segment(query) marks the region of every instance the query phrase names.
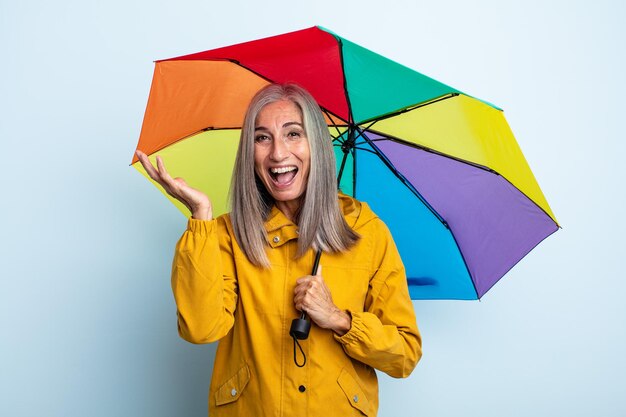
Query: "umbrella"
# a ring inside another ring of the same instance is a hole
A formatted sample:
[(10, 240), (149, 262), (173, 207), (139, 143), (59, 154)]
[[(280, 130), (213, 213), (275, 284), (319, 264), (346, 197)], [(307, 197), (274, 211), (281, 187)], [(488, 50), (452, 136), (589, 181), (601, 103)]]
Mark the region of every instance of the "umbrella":
[[(325, 115), (336, 151), (341, 190), (369, 204), (391, 230), (406, 268), (410, 293), (413, 299), (476, 299), (481, 297), (512, 267), (559, 226), (508, 125), (501, 109), (394, 62), (320, 27), (312, 28), (155, 62), (153, 81), (137, 148), (154, 158), (157, 152), (164, 157), (170, 172), (207, 193), (212, 200), (215, 216), (228, 211), (227, 196), (243, 116), (249, 100), (261, 88), (271, 82), (295, 82), (309, 91), (317, 100)], [(135, 156), (132, 165), (147, 176)], [(180, 210), (189, 215), (185, 207), (173, 200)]]

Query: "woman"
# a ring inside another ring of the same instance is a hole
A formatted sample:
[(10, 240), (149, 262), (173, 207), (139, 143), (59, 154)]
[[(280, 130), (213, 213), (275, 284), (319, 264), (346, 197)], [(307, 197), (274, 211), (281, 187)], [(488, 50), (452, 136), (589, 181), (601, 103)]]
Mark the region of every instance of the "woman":
[[(156, 170), (143, 153), (138, 152), (139, 159), (150, 176), (189, 208), (192, 214), (186, 230), (177, 245), (173, 264), (172, 285), (178, 311), (178, 327), (181, 337), (193, 343), (208, 343), (219, 340), (209, 397), (209, 415), (214, 416), (325, 416), (376, 415), (378, 407), (378, 389), (375, 368), (395, 377), (407, 377), (421, 358), (421, 343), (401, 261), (388, 229), (364, 203), (337, 193), (333, 149), (321, 110), (310, 94), (296, 85), (269, 85), (252, 99), (245, 117), (234, 170), (231, 196), (232, 212), (213, 220), (209, 198), (181, 180), (170, 177), (158, 156)], [(289, 332), (290, 324), (300, 311), (306, 312), (313, 324), (309, 338), (300, 344), (308, 360), (304, 366), (296, 366), (296, 351)], [(316, 250), (323, 251), (317, 275), (309, 275)]]

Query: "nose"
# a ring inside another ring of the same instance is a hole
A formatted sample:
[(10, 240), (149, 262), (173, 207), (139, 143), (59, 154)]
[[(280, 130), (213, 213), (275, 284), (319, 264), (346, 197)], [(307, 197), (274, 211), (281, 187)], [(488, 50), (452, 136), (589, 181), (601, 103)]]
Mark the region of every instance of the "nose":
[(277, 162), (284, 160), (288, 157), (289, 153), (289, 147), (287, 143), (281, 138), (277, 138), (276, 140), (272, 141), (272, 148), (270, 154), (270, 159)]

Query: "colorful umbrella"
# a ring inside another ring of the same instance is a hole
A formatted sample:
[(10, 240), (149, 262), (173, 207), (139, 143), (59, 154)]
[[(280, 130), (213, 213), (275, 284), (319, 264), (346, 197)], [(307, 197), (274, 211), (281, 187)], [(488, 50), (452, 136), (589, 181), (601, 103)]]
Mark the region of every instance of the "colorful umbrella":
[[(385, 58), (320, 27), (313, 28), (156, 62), (151, 91), (137, 148), (154, 158), (157, 152), (164, 157), (170, 172), (207, 193), (213, 202), (215, 216), (226, 211), (230, 178), (244, 113), (250, 98), (261, 88), (271, 82), (294, 82), (306, 88), (317, 100), (325, 114), (336, 149), (338, 171), (342, 173), (340, 187), (342, 191), (368, 203), (390, 228), (406, 267), (410, 292), (413, 299), (474, 299), (482, 297), (504, 274), (540, 242), (559, 228), (554, 216), (527, 163), (500, 109)], [(147, 176), (135, 157), (132, 165)], [(188, 216), (187, 209), (175, 200), (171, 200)]]

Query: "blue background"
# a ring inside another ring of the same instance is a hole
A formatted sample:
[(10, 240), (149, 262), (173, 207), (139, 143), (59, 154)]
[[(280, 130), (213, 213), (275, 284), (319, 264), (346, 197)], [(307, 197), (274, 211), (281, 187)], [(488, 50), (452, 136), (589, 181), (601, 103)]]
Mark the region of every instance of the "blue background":
[(185, 226), (185, 218), (129, 165), (139, 134), (153, 70), (153, 61), (320, 24), (357, 43), (502, 108), (563, 229), (541, 244), (479, 302), (423, 301), (414, 303), (424, 341), (424, 358), (406, 381), (381, 376), (381, 416), (626, 416), (624, 396), (626, 307), (624, 301), (624, 169), (623, 97), (626, 92), (624, 50), (626, 7), (620, 1), (489, 1), (275, 1), (255, 2), (72, 0), (57, 2), (0, 0), (0, 165), (2, 192), (0, 254), (3, 264), (0, 282), (0, 416), (204, 416), (215, 346), (188, 345), (177, 337), (169, 274), (173, 246)]

